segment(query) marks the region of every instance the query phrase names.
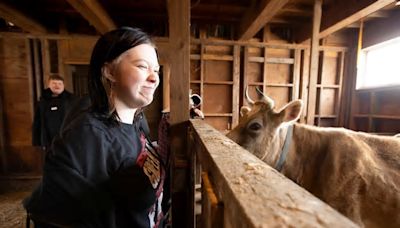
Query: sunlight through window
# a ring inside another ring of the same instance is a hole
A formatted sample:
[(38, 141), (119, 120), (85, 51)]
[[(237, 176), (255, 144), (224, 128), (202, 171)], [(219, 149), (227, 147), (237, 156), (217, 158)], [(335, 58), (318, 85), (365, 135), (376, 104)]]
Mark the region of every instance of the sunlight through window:
[(356, 89), (363, 89), (372, 88), (393, 86), (400, 85), (400, 37), (399, 37), (368, 48), (363, 49), (360, 54), (357, 77)]

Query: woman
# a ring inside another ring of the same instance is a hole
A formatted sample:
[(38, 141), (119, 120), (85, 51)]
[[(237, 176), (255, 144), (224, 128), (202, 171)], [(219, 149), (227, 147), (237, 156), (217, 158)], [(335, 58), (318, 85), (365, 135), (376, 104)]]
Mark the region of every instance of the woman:
[(142, 110), (152, 102), (154, 92), (159, 83), (159, 66), (155, 47), (149, 36), (139, 29), (124, 27), (104, 34), (97, 42), (92, 53), (89, 72), (89, 94), (92, 105), (90, 109), (76, 116), (68, 123), (64, 123), (64, 128), (54, 141), (46, 161), (41, 184), (23, 204), (36, 225), (46, 227), (59, 226), (84, 227), (159, 227), (163, 216), (161, 208), (165, 163), (147, 140), (148, 128)]

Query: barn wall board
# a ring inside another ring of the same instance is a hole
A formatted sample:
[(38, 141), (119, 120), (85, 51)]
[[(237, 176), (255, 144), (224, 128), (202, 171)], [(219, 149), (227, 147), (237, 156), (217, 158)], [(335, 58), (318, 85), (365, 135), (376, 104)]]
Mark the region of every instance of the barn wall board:
[[(295, 45), (279, 42), (266, 43), (258, 42), (243, 43), (239, 42), (205, 39), (192, 41), (191, 48), (191, 68), (190, 85), (193, 93), (199, 93), (203, 98), (201, 109), (205, 115), (205, 121), (222, 132), (227, 132), (238, 123), (233, 121), (239, 118), (239, 113), (233, 111), (238, 109), (243, 105), (247, 105), (244, 95), (244, 90), (248, 85), (250, 96), (256, 100), (258, 96), (254, 88), (258, 87), (275, 100), (277, 109), (282, 107), (291, 100), (300, 99), (307, 105), (309, 95), (307, 91), (309, 81), (308, 76), (309, 46), (305, 45)], [(320, 64), (318, 72), (317, 91), (315, 95), (316, 108), (314, 112), (314, 124), (322, 126), (338, 126), (341, 121), (340, 109), (342, 100), (344, 69), (344, 61), (347, 49), (342, 46), (320, 46), (319, 51)], [(235, 65), (234, 58), (239, 63), (237, 67), (240, 72), (238, 83), (233, 80)], [(304, 109), (303, 117), (300, 122), (304, 122), (308, 110)], [(235, 55), (232, 51), (236, 45), (238, 50)], [(233, 103), (232, 98), (239, 100), (237, 105)], [(325, 42), (330, 45), (329, 41)]]
[(4, 142), (0, 165), (2, 165), (1, 170), (6, 173), (24, 172), (27, 173), (40, 173), (42, 164), (42, 154), (40, 150), (31, 146), (31, 133), (34, 110), (34, 102), (33, 87), (29, 40), (25, 38), (12, 39), (4, 38), (0, 38), (0, 80), (2, 111), (2, 131)]

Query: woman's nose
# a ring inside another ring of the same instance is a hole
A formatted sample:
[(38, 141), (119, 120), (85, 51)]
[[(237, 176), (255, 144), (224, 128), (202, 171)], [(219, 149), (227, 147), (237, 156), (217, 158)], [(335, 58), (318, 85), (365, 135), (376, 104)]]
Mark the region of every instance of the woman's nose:
[(148, 78), (148, 82), (149, 81), (153, 83), (157, 83), (159, 81), (159, 77), (158, 73), (152, 72), (151, 72)]

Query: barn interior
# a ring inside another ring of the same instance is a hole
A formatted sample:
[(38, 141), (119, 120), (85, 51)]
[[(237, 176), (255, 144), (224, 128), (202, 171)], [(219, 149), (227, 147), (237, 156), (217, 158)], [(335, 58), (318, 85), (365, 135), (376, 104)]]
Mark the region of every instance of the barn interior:
[[(301, 99), (305, 105), (299, 123), (325, 127), (340, 127), (377, 134), (392, 135), (400, 133), (400, 72), (397, 66), (400, 52), (400, 1), (391, 0), (157, 0), (0, 0), (0, 190), (4, 205), (14, 205), (2, 209), (16, 213), (3, 212), (8, 215), (0, 218), (0, 223), (15, 227), (25, 225), (24, 209), (16, 205), (41, 178), (44, 156), (40, 148), (32, 146), (32, 124), (35, 108), (49, 77), (55, 73), (64, 76), (66, 89), (78, 96), (87, 95), (87, 75), (91, 52), (97, 39), (106, 32), (122, 26), (138, 27), (153, 36), (157, 46), (161, 68), (161, 82), (153, 102), (146, 110), (153, 140), (157, 140), (157, 129), (163, 109), (170, 109), (172, 165), (171, 169), (172, 181), (171, 186), (174, 223), (176, 227), (195, 227), (194, 183), (204, 182), (207, 187), (202, 193), (208, 209), (203, 209), (203, 227), (226, 226), (252, 213), (251, 209), (236, 214), (239, 218), (229, 220), (225, 215), (233, 208), (244, 208), (240, 201), (221, 207), (218, 202), (226, 190), (214, 186), (217, 195), (216, 199), (207, 194), (221, 177), (224, 181), (227, 176), (212, 177), (218, 166), (212, 156), (196, 160), (196, 151), (210, 150), (207, 144), (191, 134), (192, 124), (189, 120), (189, 105), (189, 91), (202, 97), (200, 109), (204, 114), (204, 122), (212, 127), (203, 129), (203, 133), (211, 132), (218, 139), (240, 123), (240, 107), (247, 104), (244, 93), (247, 87), (252, 98), (257, 99), (256, 87), (275, 100), (278, 109), (290, 101)], [(384, 64), (391, 69), (372, 75), (372, 82), (362, 78), (367, 67), (372, 65), (368, 54), (380, 47), (397, 48), (397, 56), (388, 56), (378, 64)], [(323, 213), (329, 221), (339, 221), (336, 225), (340, 226), (341, 218), (335, 219), (337, 215), (327, 209)], [(200, 176), (199, 162), (204, 163), (204, 170), (210, 169), (211, 185), (207, 176)], [(257, 227), (252, 216), (244, 221), (249, 227)], [(195, 138), (194, 142), (202, 144), (201, 149), (193, 148), (190, 137)], [(282, 224), (279, 219), (270, 218), (269, 225)], [(236, 199), (233, 189), (229, 196)]]

